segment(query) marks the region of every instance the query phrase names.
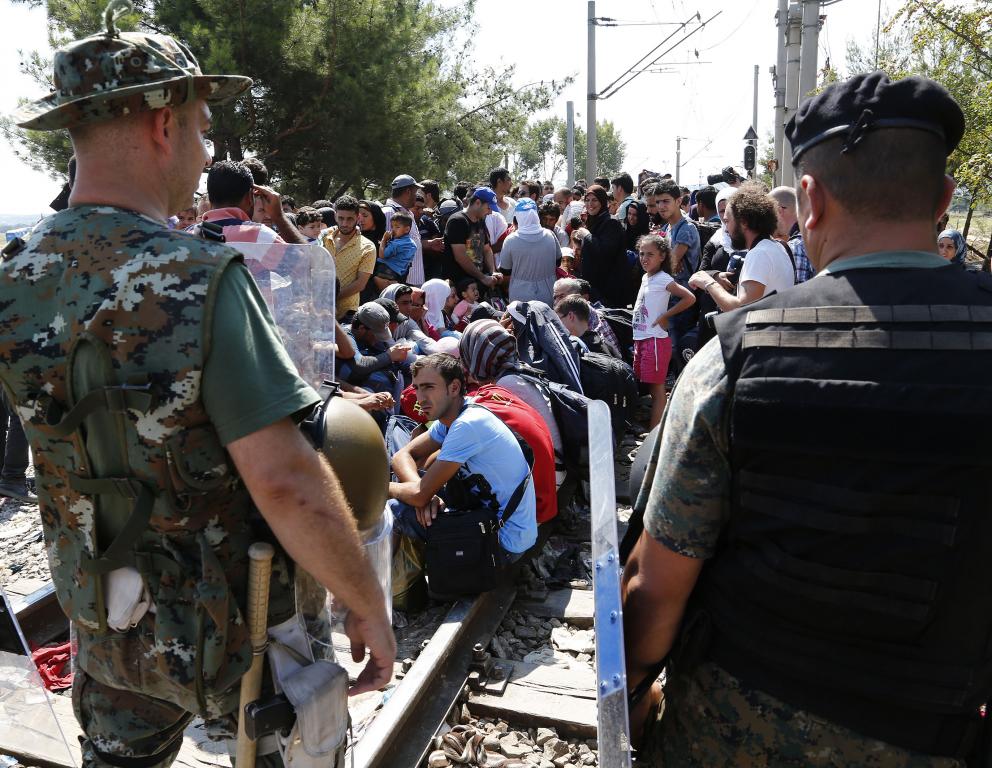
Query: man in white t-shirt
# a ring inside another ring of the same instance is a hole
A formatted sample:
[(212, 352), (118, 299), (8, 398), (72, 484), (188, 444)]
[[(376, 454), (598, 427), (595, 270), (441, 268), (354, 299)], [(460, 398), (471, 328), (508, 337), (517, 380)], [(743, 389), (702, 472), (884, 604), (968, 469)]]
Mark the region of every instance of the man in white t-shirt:
[(715, 276), (708, 272), (698, 272), (690, 278), (689, 287), (707, 292), (721, 311), (728, 311), (753, 302), (770, 293), (785, 290), (795, 284), (795, 272), (789, 253), (781, 243), (771, 239), (778, 225), (776, 203), (758, 184), (742, 185), (728, 203), (726, 210), (726, 228), (735, 250), (748, 249), (735, 291), (729, 273), (720, 273)]
[(516, 200), (509, 195), (512, 188), (512, 177), (507, 169), (500, 167), (490, 171), (489, 186), (496, 193), (497, 203), (500, 208), (500, 212), (507, 226), (512, 225)]

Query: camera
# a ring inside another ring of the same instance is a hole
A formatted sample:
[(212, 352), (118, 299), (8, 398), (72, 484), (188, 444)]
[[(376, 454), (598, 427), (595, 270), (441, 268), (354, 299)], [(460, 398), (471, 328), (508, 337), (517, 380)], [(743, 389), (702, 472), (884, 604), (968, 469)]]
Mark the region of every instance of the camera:
[(721, 182), (732, 184), (745, 181), (745, 177), (732, 166), (727, 166), (716, 174), (711, 174), (707, 176), (707, 184), (714, 185)]

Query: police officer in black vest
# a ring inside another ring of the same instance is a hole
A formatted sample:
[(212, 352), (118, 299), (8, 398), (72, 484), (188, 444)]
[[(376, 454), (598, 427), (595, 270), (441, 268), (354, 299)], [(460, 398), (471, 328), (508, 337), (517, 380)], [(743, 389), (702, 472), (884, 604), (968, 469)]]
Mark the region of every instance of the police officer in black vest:
[[(634, 732), (643, 729), (647, 765), (955, 766), (989, 764), (982, 707), (992, 695), (992, 594), (987, 581), (992, 549), (992, 365), (992, 278), (947, 265), (935, 254), (933, 224), (948, 207), (954, 185), (945, 162), (964, 134), (964, 115), (943, 86), (917, 76), (894, 82), (878, 71), (835, 84), (803, 103), (787, 129), (796, 168), (799, 221), (816, 278), (719, 318), (718, 336), (694, 357), (673, 394), (656, 452), (657, 470), (644, 480), (645, 530), (629, 558), (624, 579), (627, 666)], [(650, 687), (663, 659), (667, 664), (664, 713), (657, 717), (660, 690)]]

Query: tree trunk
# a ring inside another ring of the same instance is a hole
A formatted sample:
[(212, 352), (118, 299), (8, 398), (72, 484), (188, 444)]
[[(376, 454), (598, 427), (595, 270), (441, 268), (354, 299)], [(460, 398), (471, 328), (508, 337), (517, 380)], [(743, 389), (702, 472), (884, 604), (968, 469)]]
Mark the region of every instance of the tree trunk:
[(973, 198), (969, 203), (969, 206), (966, 218), (962, 231), (962, 235), (966, 242), (967, 242), (968, 233), (970, 228), (975, 207), (975, 202)]
[(229, 143), (231, 155), (231, 159), (235, 161), (242, 161), (244, 157), (243, 149), (241, 139), (238, 135), (231, 138)]
[(992, 236), (990, 238), (989, 244), (986, 253), (982, 270), (988, 272), (992, 271)]

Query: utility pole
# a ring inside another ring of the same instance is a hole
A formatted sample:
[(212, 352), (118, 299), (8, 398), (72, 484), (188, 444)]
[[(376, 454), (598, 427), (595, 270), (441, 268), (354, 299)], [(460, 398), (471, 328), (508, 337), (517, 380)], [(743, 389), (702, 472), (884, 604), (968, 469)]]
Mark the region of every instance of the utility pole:
[[(797, 111), (799, 97), (801, 26), (802, 19), (800, 7), (795, 2), (789, 6), (786, 42), (787, 46), (786, 57), (786, 96), (783, 122), (787, 123)], [(789, 186), (794, 186), (794, 173), (791, 161), (791, 153), (783, 146), (782, 185)]]
[(786, 83), (786, 33), (788, 14), (788, 0), (779, 0), (776, 17), (778, 45), (777, 52), (777, 62), (773, 70), (774, 95), (775, 100), (774, 147), (774, 158), (777, 162), (778, 167), (773, 175), (776, 186), (782, 184), (782, 170), (785, 164), (784, 139)]
[(680, 183), (681, 154), (681, 136), (676, 136), (676, 160), (675, 179), (676, 185)]
[(760, 67), (756, 64), (754, 67), (753, 102), (753, 117), (751, 126), (756, 132), (758, 127), (758, 99), (759, 77)]
[(588, 0), (588, 43), (587, 78), (587, 144), (586, 167), (585, 171), (587, 184), (591, 184), (593, 180), (598, 174), (596, 104), (598, 97), (596, 87), (595, 33), (596, 27), (596, 19), (595, 0)]
[(818, 65), (818, 41), (820, 21), (820, 0), (803, 0), (802, 15), (801, 54), (801, 64), (798, 99), (795, 103), (795, 108), (815, 90)]
[(575, 180), (575, 153), (574, 140), (575, 136), (574, 115), (574, 101), (567, 101), (567, 137), (566, 141), (567, 165), (567, 186), (570, 188), (574, 186)]

